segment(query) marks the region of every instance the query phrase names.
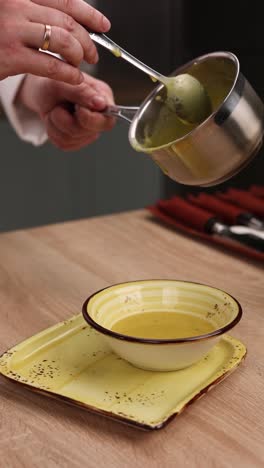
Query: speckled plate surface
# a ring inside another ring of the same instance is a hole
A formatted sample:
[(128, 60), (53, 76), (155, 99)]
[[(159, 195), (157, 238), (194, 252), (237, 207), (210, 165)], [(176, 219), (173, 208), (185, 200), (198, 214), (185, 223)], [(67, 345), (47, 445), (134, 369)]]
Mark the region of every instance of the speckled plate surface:
[(98, 333), (85, 323), (80, 314), (67, 321), (58, 324), (32, 337), (8, 351), (0, 359), (0, 373), (4, 376), (26, 386), (31, 389), (85, 408), (93, 412), (101, 414), (142, 429), (159, 429), (163, 427), (190, 404), (206, 393), (236, 369), (246, 354), (246, 348), (241, 342), (229, 336), (225, 336), (201, 362), (187, 369), (174, 372), (153, 372), (137, 369), (112, 353), (102, 341)]

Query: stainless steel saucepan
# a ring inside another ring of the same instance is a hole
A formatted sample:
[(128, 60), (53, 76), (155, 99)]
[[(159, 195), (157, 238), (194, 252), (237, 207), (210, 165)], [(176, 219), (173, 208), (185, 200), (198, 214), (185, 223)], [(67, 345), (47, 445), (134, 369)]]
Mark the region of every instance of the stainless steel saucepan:
[[(171, 76), (187, 73), (198, 79), (206, 90), (212, 103), (213, 111), (209, 117), (198, 126), (183, 127), (179, 124), (174, 127), (161, 112), (165, 105), (163, 99), (164, 85), (159, 85), (146, 99), (140, 107), (125, 107), (119, 106), (108, 108), (106, 112), (130, 122), (129, 135), (129, 141), (134, 149), (149, 154), (160, 167), (164, 173), (174, 180), (182, 184), (198, 186), (210, 186), (218, 184), (230, 178), (246, 166), (249, 161), (254, 157), (262, 145), (264, 126), (264, 106), (259, 97), (240, 71), (240, 66), (238, 58), (230, 52), (216, 52), (199, 57), (177, 69)], [(158, 145), (152, 143), (156, 140), (152, 136), (155, 132), (159, 134)], [(155, 130), (158, 121), (160, 126)]]

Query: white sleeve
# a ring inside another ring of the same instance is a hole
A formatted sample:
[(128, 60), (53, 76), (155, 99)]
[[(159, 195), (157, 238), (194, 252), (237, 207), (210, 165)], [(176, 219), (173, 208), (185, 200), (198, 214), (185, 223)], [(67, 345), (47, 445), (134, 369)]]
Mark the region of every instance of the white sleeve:
[(18, 76), (13, 76), (0, 81), (0, 99), (2, 107), (8, 119), (19, 137), (23, 140), (37, 146), (41, 145), (48, 139), (44, 124), (36, 114), (25, 107), (20, 103), (16, 101), (16, 96), (19, 89), (25, 76), (26, 75), (16, 75)]

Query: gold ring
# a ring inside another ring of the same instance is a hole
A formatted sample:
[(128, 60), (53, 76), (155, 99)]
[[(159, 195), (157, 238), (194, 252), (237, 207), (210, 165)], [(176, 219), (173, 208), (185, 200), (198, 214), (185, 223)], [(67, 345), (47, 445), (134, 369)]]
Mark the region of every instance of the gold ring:
[(45, 51), (49, 49), (51, 36), (51, 26), (49, 25), (45, 25), (45, 29), (43, 41), (43, 45), (42, 45), (41, 49)]

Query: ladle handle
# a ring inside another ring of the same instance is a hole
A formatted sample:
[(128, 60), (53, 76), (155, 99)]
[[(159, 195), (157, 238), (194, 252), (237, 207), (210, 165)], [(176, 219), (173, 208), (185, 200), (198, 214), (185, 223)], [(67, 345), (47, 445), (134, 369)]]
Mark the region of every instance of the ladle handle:
[(114, 55), (122, 58), (136, 67), (148, 75), (153, 81), (157, 81), (165, 83), (166, 77), (149, 67), (139, 60), (126, 51), (104, 34), (97, 33), (91, 32), (90, 36), (93, 41), (99, 44), (108, 50)]
[(118, 106), (117, 106), (109, 106), (104, 110), (102, 112), (103, 114), (116, 117), (126, 121), (130, 123), (132, 122), (133, 118), (137, 111), (138, 111), (139, 107)]

